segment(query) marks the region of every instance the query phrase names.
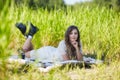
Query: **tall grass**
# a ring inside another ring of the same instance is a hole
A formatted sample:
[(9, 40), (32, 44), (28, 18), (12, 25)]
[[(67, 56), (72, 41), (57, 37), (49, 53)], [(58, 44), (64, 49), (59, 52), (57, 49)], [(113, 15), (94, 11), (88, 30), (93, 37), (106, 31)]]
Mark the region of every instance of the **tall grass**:
[[(37, 48), (48, 45), (57, 46), (60, 40), (64, 39), (64, 34), (67, 27), (71, 25), (75, 25), (78, 26), (79, 29), (81, 34), (81, 39), (83, 47), (83, 52), (86, 53), (94, 53), (98, 55), (98, 57), (99, 59), (101, 55), (106, 54), (107, 56), (107, 58), (113, 58), (113, 55), (116, 59), (115, 55), (118, 55), (120, 52), (119, 53), (120, 46), (119, 48), (120, 40), (119, 42), (120, 36), (119, 16), (120, 15), (111, 10), (107, 10), (104, 8), (100, 9), (97, 7), (92, 9), (86, 8), (78, 8), (78, 10), (76, 10), (70, 11), (72, 10), (68, 8), (66, 12), (62, 10), (52, 11), (49, 12), (49, 11), (41, 9), (35, 10), (28, 9), (28, 8), (24, 6), (25, 7), (20, 8), (16, 8), (12, 7), (6, 12), (8, 13), (3, 13), (0, 20), (1, 28), (0, 27), (1, 33), (1, 44), (3, 48), (6, 45), (10, 46), (10, 48), (15, 49), (21, 47), (23, 44), (25, 39), (21, 33), (15, 27), (15, 23), (18, 22), (23, 22), (23, 23), (27, 25), (27, 31), (28, 31), (29, 27), (27, 24), (27, 21), (30, 21), (39, 28), (39, 32), (35, 35), (33, 39), (33, 43), (35, 46), (35, 48)], [(3, 52), (6, 51), (5, 49)]]
[[(33, 42), (35, 49), (39, 48), (43, 46), (49, 45), (57, 47), (58, 44), (60, 40), (64, 39), (64, 34), (67, 27), (71, 25), (77, 25), (80, 31), (83, 51), (84, 54), (96, 54), (98, 59), (101, 59), (103, 55), (105, 57), (105, 61), (112, 61), (119, 60), (120, 58), (120, 32), (120, 24), (119, 26), (120, 14), (118, 13), (116, 13), (112, 10), (108, 10), (105, 8), (104, 7), (100, 9), (100, 8), (97, 7), (93, 8), (85, 7), (81, 7), (75, 10), (72, 10), (68, 7), (66, 11), (60, 9), (58, 10), (49, 11), (41, 9), (35, 10), (30, 9), (23, 5), (24, 6), (20, 8), (13, 5), (8, 9), (6, 8), (2, 10), (2, 12), (0, 14), (0, 59), (1, 61), (0, 65), (4, 64), (2, 62), (3, 61), (11, 54), (12, 54), (16, 53), (17, 49), (21, 48), (25, 40), (24, 36), (20, 33), (18, 29), (16, 29), (15, 24), (17, 22), (23, 22), (23, 23), (27, 25), (27, 31), (28, 31), (29, 27), (27, 24), (27, 21), (30, 21), (39, 28), (39, 32), (37, 32), (33, 38)], [(38, 75), (40, 74), (36, 72), (34, 76), (34, 73), (32, 72), (29, 74), (23, 74), (29, 77), (17, 77), (20, 75), (15, 73), (11, 79), (13, 80), (18, 78), (18, 80), (24, 78), (24, 79), (32, 77), (32, 79)], [(44, 78), (47, 79), (54, 79), (53, 75), (57, 72), (53, 72), (52, 74), (48, 73), (48, 77)], [(7, 73), (2, 73), (2, 71), (5, 71), (3, 67), (2, 66), (0, 67), (1, 73), (5, 75)], [(62, 73), (65, 76), (64, 72), (60, 72), (59, 70), (60, 77)], [(119, 77), (116, 72), (114, 75), (118, 77)], [(106, 79), (102, 74), (102, 78)], [(9, 73), (9, 77), (10, 76), (13, 74)], [(108, 76), (110, 75), (111, 77), (111, 74), (108, 74)], [(118, 68), (118, 72), (119, 70), (120, 68)], [(93, 79), (97, 79), (95, 78), (93, 77)], [(69, 78), (65, 78), (67, 79), (69, 80)], [(102, 70), (101, 68), (99, 71)], [(103, 73), (105, 72), (100, 72)], [(38, 79), (40, 78), (39, 76)], [(88, 79), (90, 78), (85, 78)]]

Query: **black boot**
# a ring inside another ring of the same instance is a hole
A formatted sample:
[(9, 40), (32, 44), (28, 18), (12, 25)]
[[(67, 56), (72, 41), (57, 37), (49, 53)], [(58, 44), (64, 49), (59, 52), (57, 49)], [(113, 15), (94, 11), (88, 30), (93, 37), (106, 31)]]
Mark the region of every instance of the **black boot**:
[(26, 32), (26, 26), (22, 23), (16, 23), (15, 26), (21, 31), (24, 36)]
[(25, 54), (23, 50), (21, 49), (19, 49), (17, 50), (20, 56), (20, 58), (25, 59)]
[(28, 35), (29, 35), (33, 36), (39, 29), (31, 23), (29, 23), (30, 27), (30, 29), (28, 33)]

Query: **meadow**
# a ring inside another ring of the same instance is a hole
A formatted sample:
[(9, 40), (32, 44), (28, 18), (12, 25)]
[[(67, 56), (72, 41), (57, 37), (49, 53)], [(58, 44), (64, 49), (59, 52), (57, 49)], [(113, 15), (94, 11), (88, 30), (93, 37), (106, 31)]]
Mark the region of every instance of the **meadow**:
[[(0, 16), (0, 76), (1, 74), (0, 80), (22, 80), (20, 79), (27, 80), (72, 80), (109, 80), (107, 79), (114, 80), (119, 80), (120, 78), (120, 61), (119, 63), (120, 57), (120, 27), (119, 23), (120, 17), (120, 13), (116, 13), (115, 11), (106, 9), (105, 7), (100, 8), (98, 7), (91, 8), (87, 7), (81, 7), (74, 10), (72, 10), (68, 7), (66, 11), (61, 9), (48, 11), (46, 8), (46, 10), (39, 8), (41, 9), (34, 10), (30, 9), (25, 6), (19, 7), (14, 7), (14, 5), (10, 6), (12, 7), (7, 8), (7, 6), (1, 11)], [(26, 23), (29, 21), (31, 22), (39, 28), (39, 32), (34, 36), (32, 41), (34, 45), (35, 49), (39, 48), (43, 46), (49, 45), (57, 47), (58, 44), (60, 40), (64, 39), (64, 34), (67, 27), (71, 25), (75, 25), (79, 27), (81, 37), (83, 52), (86, 56), (87, 55), (91, 56), (97, 59), (103, 59), (105, 63), (101, 65), (97, 65), (97, 66), (93, 65), (91, 69), (80, 68), (80, 69), (76, 67), (76, 68), (68, 70), (67, 68), (66, 68), (62, 70), (57, 69), (53, 70), (48, 73), (42, 73), (34, 69), (34, 67), (31, 67), (31, 70), (30, 68), (26, 74), (23, 70), (19, 71), (18, 68), (22, 65), (13, 65), (13, 69), (8, 69), (6, 60), (9, 56), (13, 54), (17, 54), (17, 50), (21, 48), (25, 40), (24, 36), (20, 33), (18, 29), (16, 29), (15, 24), (17, 22), (22, 22), (27, 25), (27, 32), (29, 29), (29, 25)]]

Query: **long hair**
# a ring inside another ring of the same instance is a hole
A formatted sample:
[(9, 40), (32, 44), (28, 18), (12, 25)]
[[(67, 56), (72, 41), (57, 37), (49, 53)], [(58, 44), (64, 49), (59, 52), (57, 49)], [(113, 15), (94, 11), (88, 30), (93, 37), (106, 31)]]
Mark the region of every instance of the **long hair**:
[(66, 50), (67, 54), (70, 59), (77, 59), (76, 52), (76, 50), (73, 46), (70, 41), (69, 36), (72, 30), (76, 29), (78, 33), (78, 37), (76, 41), (78, 42), (78, 46), (80, 50), (81, 47), (80, 42), (80, 33), (77, 27), (78, 26), (71, 25), (71, 27), (70, 25), (65, 33), (65, 38)]

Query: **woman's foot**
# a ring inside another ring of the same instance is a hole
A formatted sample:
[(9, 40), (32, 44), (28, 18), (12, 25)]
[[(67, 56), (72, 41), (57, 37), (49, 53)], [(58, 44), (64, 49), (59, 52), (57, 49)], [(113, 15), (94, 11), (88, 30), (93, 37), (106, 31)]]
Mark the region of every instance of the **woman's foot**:
[(26, 31), (26, 26), (22, 23), (16, 23), (15, 26), (20, 30), (23, 35), (25, 35)]
[(28, 35), (33, 36), (34, 36), (34, 35), (39, 29), (30, 22), (29, 23), (30, 29), (28, 33)]
[(25, 59), (25, 54), (23, 50), (21, 49), (16, 50), (18, 51), (18, 53), (22, 59)]

